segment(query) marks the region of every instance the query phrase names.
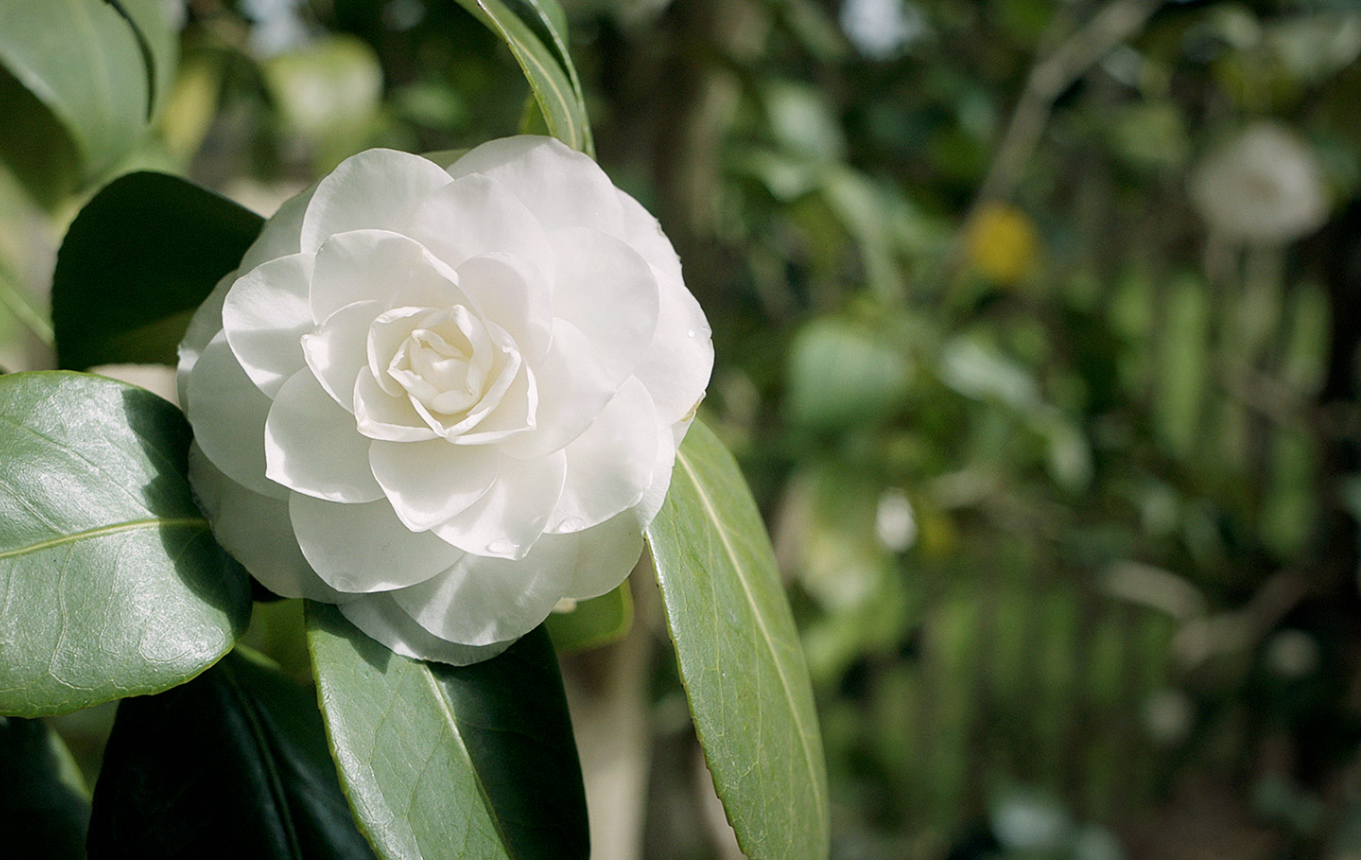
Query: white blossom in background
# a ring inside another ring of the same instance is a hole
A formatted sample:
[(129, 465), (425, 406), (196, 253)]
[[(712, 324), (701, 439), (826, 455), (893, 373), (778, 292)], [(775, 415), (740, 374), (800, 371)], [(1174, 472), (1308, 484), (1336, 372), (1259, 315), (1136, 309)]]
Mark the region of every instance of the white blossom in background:
[(1308, 146), (1289, 130), (1272, 122), (1259, 122), (1249, 127), (1204, 158), (1191, 175), (1190, 192), (1193, 203), (1210, 228), (1231, 242), (1283, 244), (1312, 233), (1326, 221), (1328, 204), (1318, 162)]
[(446, 170), (419, 156), (381, 149), (357, 154), (271, 217), (235, 272), (223, 279), (195, 316), (180, 349), (179, 394), (195, 434), (189, 478), (221, 544), (274, 593), (333, 603), (363, 631), (404, 655), (460, 664), (493, 656), (541, 622), (560, 601), (591, 598), (617, 587), (641, 556), (643, 530), (657, 513), (669, 484), (675, 455), (709, 379), (713, 358), (708, 322), (682, 281), (679, 260), (654, 218), (611, 183), (593, 160), (547, 137), (517, 137), (478, 146)]
[(917, 4), (908, 0), (845, 0), (841, 6), (839, 22), (847, 37), (862, 54), (874, 60), (887, 60), (898, 56), (913, 42), (927, 35), (929, 27), (925, 14)]

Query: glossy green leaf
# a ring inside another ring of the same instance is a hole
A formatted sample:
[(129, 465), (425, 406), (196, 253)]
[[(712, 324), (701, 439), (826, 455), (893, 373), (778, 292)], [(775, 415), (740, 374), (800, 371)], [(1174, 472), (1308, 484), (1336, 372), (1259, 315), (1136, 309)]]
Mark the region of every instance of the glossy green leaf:
[(41, 721), (0, 718), (0, 832), (5, 856), (79, 860), (84, 857), (84, 839), (90, 810), (88, 794), (78, 770), (61, 740)]
[(558, 53), (548, 47), (529, 22), (515, 13), (504, 0), (456, 0), (507, 44), (529, 83), (551, 133), (572, 147), (589, 154), (593, 153), (593, 142), (584, 101), (562, 38), (561, 28), (546, 11), (542, 0), (523, 0), (517, 4), (533, 15), (528, 20), (546, 27), (564, 60), (560, 61)]
[(160, 695), (121, 702), (95, 789), (89, 839), (90, 857), (186, 858), (191, 857), (234, 857), (255, 860), (372, 859), (372, 851), (354, 824), (339, 784), (312, 693), (251, 652), (238, 650), (191, 682)]
[(102, 378), (65, 372), (41, 372), (0, 376), (0, 714), (34, 716), (68, 712), (113, 699), (161, 691), (187, 681), (218, 660), (246, 628), (251, 604), (245, 572), (218, 547), (194, 502), (185, 475), (190, 429), (179, 410), (145, 390)]
[(634, 614), (633, 601), (629, 583), (626, 581), (617, 588), (601, 596), (578, 602), (571, 611), (551, 614), (545, 623), (555, 648), (561, 653), (574, 653), (601, 647), (623, 638), (631, 628)]
[(176, 348), (193, 313), (221, 277), (234, 269), (264, 223), (260, 217), (225, 198), (182, 179), (165, 174), (142, 172), (123, 176), (106, 186), (83, 208), (71, 226), (60, 249), (53, 279), (52, 312), (60, 366), (77, 370), (105, 363), (176, 363)]
[(308, 634), (323, 712), (342, 781), (358, 821), (383, 860), (494, 860), (570, 860), (589, 856), (589, 839), (582, 777), (556, 657), (544, 629), (533, 631), (497, 658), (465, 667), (420, 662), (399, 656), (357, 630), (332, 606), (308, 603)]
[[(178, 44), (160, 0), (43, 0), (0, 0), (0, 63), (9, 77), (50, 113), (53, 122), (41, 122), (42, 137), (18, 139), (10, 125), (0, 152), (28, 184), (49, 184), (51, 171), (74, 167), (79, 179), (96, 178), (129, 153), (144, 137), (174, 78)], [(0, 85), (0, 117), (22, 108), (28, 130), (38, 130), (30, 102), (11, 87)], [(76, 164), (61, 164), (72, 153)]]
[(735, 460), (713, 433), (696, 420), (679, 451), (668, 499), (647, 532), (668, 621), (695, 724), (717, 791), (744, 852), (754, 860), (824, 860), (829, 850), (829, 813), (825, 763), (807, 668), (764, 525)]

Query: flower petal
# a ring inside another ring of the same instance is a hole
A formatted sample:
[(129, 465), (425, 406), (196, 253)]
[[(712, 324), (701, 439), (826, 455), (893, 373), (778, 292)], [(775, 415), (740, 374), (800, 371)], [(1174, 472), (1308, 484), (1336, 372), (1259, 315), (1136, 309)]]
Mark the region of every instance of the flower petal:
[(317, 327), (316, 332), (302, 335), (301, 342), (306, 363), (323, 387), (340, 406), (348, 411), (354, 411), (355, 387), (360, 371), (367, 367), (367, 343), (370, 328), (374, 319), (383, 310), (381, 302), (363, 301), (346, 306), (332, 314)]
[(222, 310), (223, 326), (233, 350), (245, 371), (266, 395), (274, 397), (286, 380), (305, 365), (300, 339), (314, 328), (308, 301), (313, 262), (310, 256), (297, 254), (265, 262), (241, 276), (227, 293)]
[(468, 665), (497, 656), (514, 644), (515, 638), (482, 646), (463, 645), (440, 639), (419, 625), (386, 592), (364, 596), (340, 606), (341, 613), (364, 633), (380, 642), (396, 653), (413, 659), (438, 661), (455, 665)]
[(403, 395), (393, 396), (382, 389), (369, 368), (365, 367), (360, 372), (355, 386), (354, 407), (358, 432), (372, 439), (408, 443), (438, 439), (437, 435), (411, 405), (409, 398)]
[(269, 260), (302, 252), (300, 238), (304, 216), (317, 188), (315, 184), (281, 204), (274, 214), (265, 221), (260, 233), (244, 254), (239, 268), (239, 272), (246, 272)]
[(222, 309), (226, 294), (236, 279), (238, 271), (234, 271), (221, 278), (193, 315), (182, 340), (178, 347), (177, 382), (178, 403), (187, 409), (189, 378), (202, 353), (211, 341), (222, 329)]
[(570, 587), (564, 596), (577, 600), (589, 599), (609, 592), (625, 580), (641, 557), (644, 543), (643, 530), (637, 510), (627, 510), (598, 525), (574, 535), (578, 541), (578, 552)]
[(643, 360), (632, 372), (651, 392), (660, 420), (664, 423), (675, 423), (692, 414), (708, 385), (714, 362), (714, 353), (710, 327), (697, 301), (683, 284), (663, 278), (659, 280), (661, 304), (656, 332)]
[(656, 456), (658, 422), (649, 394), (640, 382), (630, 378), (587, 430), (565, 448), (567, 471), (563, 492), (547, 529), (551, 533), (578, 532), (601, 523), (638, 503), (651, 483)]
[(573, 228), (556, 231), (550, 237), (557, 261), (553, 299), (553, 315), (572, 324), (583, 332), (591, 343), (596, 356), (616, 385), (628, 376), (644, 357), (657, 329), (659, 308), (658, 284), (651, 268), (639, 254), (623, 242), (599, 231)]
[(355, 503), (370, 502), (382, 498), (382, 491), (370, 470), (368, 460), (369, 440), (357, 431), (354, 417), (336, 404), (309, 370), (305, 369), (293, 375), (284, 385), (269, 412), (264, 428), (266, 472), (269, 478), (295, 491), (330, 501)]
[(547, 351), (552, 335), (553, 299), (543, 271), (527, 265), (522, 259), (503, 254), (484, 254), (464, 260), (457, 268), (460, 286), (467, 295), (478, 303), (483, 316), (506, 331), (515, 339), (521, 353), (533, 364), (541, 362)]
[(457, 276), (452, 269), (430, 255), (420, 244), (405, 236), (382, 230), (357, 230), (330, 237), (317, 253), (310, 294), (311, 310), (314, 321), (321, 322), (349, 304), (364, 301), (380, 301), (384, 310), (399, 305), (433, 308), (446, 308), (456, 304), (473, 304), (457, 286)]
[(518, 136), (489, 141), (471, 150), (448, 168), (454, 178), (480, 173), (497, 181), (518, 197), (548, 231), (570, 227), (590, 227), (623, 238), (623, 217), (616, 189), (606, 174), (590, 157), (575, 151), (553, 138), (537, 136)]
[(407, 234), (417, 208), (430, 194), (450, 181), (450, 177), (434, 163), (419, 156), (387, 149), (371, 149), (348, 158), (319, 183), (303, 217), (300, 234), (300, 251), (314, 254), (327, 239), (336, 234), (354, 230), (377, 229)]
[(561, 494), (565, 477), (566, 459), (563, 453), (557, 452), (546, 456), (526, 461), (503, 458), (495, 481), (483, 496), (468, 508), (434, 529), (439, 538), (474, 555), (514, 559), (524, 558), (541, 535)]
[(465, 554), (447, 570), (418, 585), (392, 592), (392, 598), (423, 627), (440, 638), (468, 645), (485, 645), (524, 635), (544, 620), (561, 597), (576, 563), (577, 542), (574, 538), (549, 536), (540, 541), (524, 559), (515, 561)]
[(596, 359), (589, 339), (573, 325), (560, 319), (554, 321), (553, 340), (545, 359), (535, 370), (537, 400), (535, 430), (501, 441), (500, 448), (510, 456), (523, 459), (538, 457), (561, 449), (586, 430), (615, 395), (618, 387)]
[(295, 598), (302, 597), (334, 603), (344, 601), (348, 597), (333, 589), (317, 576), (302, 554), (289, 522), (287, 501), (261, 496), (233, 481), (216, 468), (194, 442), (189, 449), (189, 475), (198, 501), (210, 521), (215, 539), (269, 590), (283, 597)]
[(485, 495), (496, 479), (500, 468), (501, 455), (493, 448), (486, 446), (454, 446), (442, 439), (426, 442), (400, 442), (374, 441), (370, 448), (369, 459), (373, 473), (398, 517), (412, 531), (424, 531), (444, 522), (466, 509)]
[(188, 382), (185, 408), (197, 441), (206, 457), (220, 470), (234, 481), (255, 492), (275, 498), (285, 499), (288, 491), (266, 478), (265, 434), (266, 418), (272, 405), (269, 398), (257, 388), (241, 367), (224, 334), (220, 332), (209, 343), (194, 366)]
[(295, 492), (288, 502), (288, 513), (302, 553), (319, 576), (339, 591), (365, 593), (398, 589), (419, 583), (446, 569), (463, 554), (428, 532), (412, 532), (401, 523), (386, 500), (360, 504), (346, 504), (323, 501)]
[(505, 254), (523, 260), (525, 264), (542, 272), (552, 271), (552, 253), (543, 227), (522, 201), (505, 186), (485, 176), (467, 175), (456, 179), (434, 192), (420, 205), (408, 233), (444, 262), (456, 268), (471, 257), (486, 254)]

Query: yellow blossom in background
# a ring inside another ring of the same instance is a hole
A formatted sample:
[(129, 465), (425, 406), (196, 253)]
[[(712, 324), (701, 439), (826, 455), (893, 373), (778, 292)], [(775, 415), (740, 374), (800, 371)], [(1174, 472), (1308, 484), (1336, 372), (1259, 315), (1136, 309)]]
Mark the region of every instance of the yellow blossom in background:
[(966, 233), (966, 253), (971, 268), (988, 279), (999, 284), (1012, 285), (1022, 281), (1029, 273), (1037, 261), (1039, 249), (1039, 236), (1034, 224), (1020, 209), (1005, 203), (989, 202), (980, 207), (971, 222)]

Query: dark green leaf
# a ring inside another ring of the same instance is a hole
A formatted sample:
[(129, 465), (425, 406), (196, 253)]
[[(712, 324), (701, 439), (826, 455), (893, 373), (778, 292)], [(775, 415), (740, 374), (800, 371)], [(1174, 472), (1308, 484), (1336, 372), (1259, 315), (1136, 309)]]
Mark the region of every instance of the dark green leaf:
[(829, 812), (824, 758), (807, 668), (764, 525), (735, 460), (708, 428), (696, 420), (679, 451), (668, 498), (648, 534), (669, 625), (695, 724), (717, 791), (743, 850), (753, 860), (824, 860), (829, 849)]
[(589, 841), (582, 777), (556, 658), (544, 629), (536, 629), (497, 658), (465, 667), (419, 662), (395, 654), (354, 628), (334, 607), (308, 603), (308, 635), (322, 706), (343, 783), (359, 822), (383, 860), (477, 860), (497, 858), (559, 860), (588, 857)]
[(571, 612), (551, 614), (545, 624), (555, 647), (561, 653), (574, 653), (596, 648), (612, 643), (626, 636), (633, 622), (633, 601), (628, 581), (604, 595), (579, 602)]
[(64, 371), (0, 376), (0, 714), (31, 716), (63, 713), (121, 697), (162, 691), (191, 679), (222, 656), (245, 629), (251, 610), (245, 573), (216, 544), (193, 500), (185, 475), (190, 429), (179, 411), (152, 393), (110, 380)]
[(41, 721), (0, 718), (0, 830), (5, 856), (78, 860), (84, 857), (83, 845), (89, 814), (88, 793), (64, 743)]
[(154, 858), (225, 857), (271, 860), (278, 858), (373, 858), (372, 851), (355, 826), (339, 785), (315, 701), (310, 692), (249, 652), (236, 651), (192, 681), (160, 695), (121, 701), (95, 790), (89, 841), (90, 856)]
[(177, 177), (147, 172), (125, 175), (106, 186), (82, 210), (71, 226), (60, 250), (53, 280), (52, 313), (60, 366), (77, 370), (104, 363), (176, 363), (176, 349), (191, 316), (219, 279), (234, 269), (264, 223), (259, 216), (216, 194)]
[[(593, 143), (586, 110), (574, 70), (569, 71), (570, 63), (565, 67), (555, 52), (549, 48), (531, 26), (501, 0), (456, 0), (507, 44), (526, 77), (552, 134), (574, 148), (589, 154), (593, 152)], [(530, 6), (536, 17), (540, 15), (555, 40), (560, 39), (560, 33), (539, 3), (524, 0), (523, 5)], [(559, 49), (565, 58), (565, 45), (559, 44)]]
[[(159, 0), (121, 0), (118, 7), (104, 0), (0, 0), (0, 65), (56, 119), (43, 140), (75, 151), (81, 178), (90, 179), (108, 170), (140, 142), (173, 79), (178, 44)], [(54, 161), (46, 165), (31, 161), (16, 164), (26, 182), (33, 170), (41, 172), (60, 166)], [(12, 101), (0, 98), (0, 116), (6, 116)], [(6, 120), (7, 138), (15, 132)]]

